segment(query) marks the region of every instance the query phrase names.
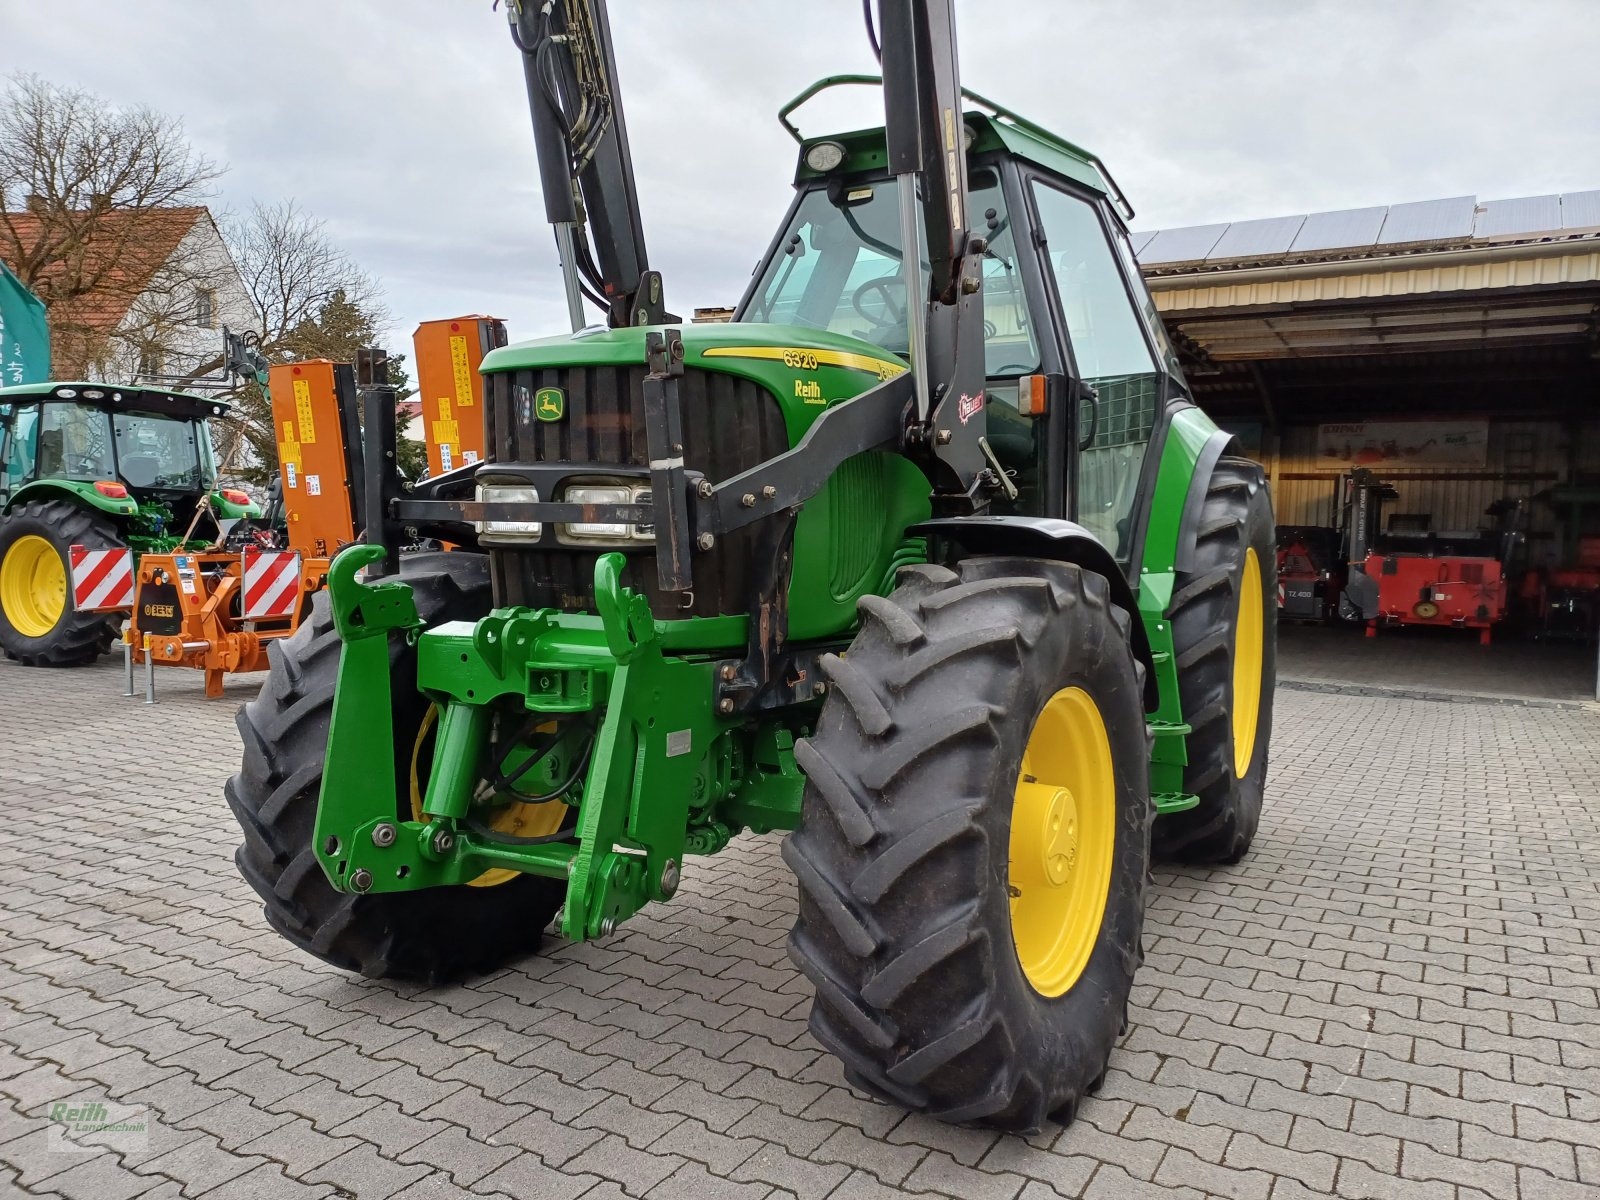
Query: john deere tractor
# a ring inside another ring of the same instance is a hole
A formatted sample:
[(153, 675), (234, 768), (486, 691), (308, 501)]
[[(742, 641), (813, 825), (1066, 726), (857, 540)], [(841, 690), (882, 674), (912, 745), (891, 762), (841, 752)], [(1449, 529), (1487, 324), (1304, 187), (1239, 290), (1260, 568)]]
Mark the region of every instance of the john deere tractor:
[[(80, 666), (107, 651), (122, 614), (77, 610), (72, 601), (70, 547), (131, 550), (135, 554), (176, 549), (192, 526), (207, 543), (218, 536), (221, 520), (261, 514), (246, 493), (229, 488), (217, 489), (217, 469), (206, 419), (226, 413), (227, 405), (215, 399), (142, 387), (120, 387), (102, 383), (64, 382), (0, 387), (0, 646), (9, 658), (34, 666)], [(193, 520), (203, 500), (210, 511), (201, 523)], [(130, 577), (126, 603), (133, 600)]]
[[(512, 1), (509, 15), (528, 84), (546, 204), (561, 254), (573, 332), (496, 350), (484, 359), (488, 459), (402, 493), (393, 479), (389, 405), (368, 405), (369, 541), (340, 555), (312, 620), (282, 645), (263, 693), (241, 713), (244, 761), (226, 792), (245, 834), (236, 860), (278, 931), (319, 958), (365, 975), (431, 981), (489, 969), (537, 949), (548, 925), (570, 940), (596, 939), (679, 890), (686, 856), (713, 854), (744, 832), (790, 831), (781, 848), (799, 891), (790, 955), (816, 988), (810, 1030), (866, 1091), (946, 1120), (1025, 1130), (1070, 1116), (1107, 1069), (1137, 967), (1151, 853), (1207, 864), (1238, 861), (1258, 828), (1273, 703), (1274, 520), (1263, 475), (1193, 403), (1128, 246), (1126, 203), (1097, 157), (959, 85), (951, 0), (881, 0), (874, 23), (884, 76), (825, 79), (782, 111), (800, 146), (793, 203), (730, 324), (680, 325), (645, 257), (603, 0)], [(789, 117), (821, 88), (865, 82), (883, 89), (885, 127), (807, 139)], [(396, 560), (407, 530), (464, 548)]]

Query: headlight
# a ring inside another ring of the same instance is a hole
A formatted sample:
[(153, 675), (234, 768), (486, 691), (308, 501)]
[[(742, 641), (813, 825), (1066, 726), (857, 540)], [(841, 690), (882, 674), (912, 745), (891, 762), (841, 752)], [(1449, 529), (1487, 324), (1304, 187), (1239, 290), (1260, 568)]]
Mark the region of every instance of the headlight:
[(845, 148), (838, 143), (824, 140), (813, 145), (806, 150), (805, 159), (807, 166), (814, 171), (824, 173), (832, 171), (842, 163), (845, 157)]
[[(631, 500), (629, 487), (624, 486), (573, 486), (567, 488), (563, 498), (565, 503), (581, 505), (599, 504), (612, 505), (627, 505)], [(624, 540), (630, 538), (630, 526), (620, 523), (571, 523), (560, 526), (560, 533), (564, 538), (583, 539), (591, 538)]]
[[(651, 505), (653, 499), (649, 483), (635, 484), (620, 479), (573, 484), (565, 489), (562, 502), (573, 504)], [(620, 522), (580, 522), (558, 525), (559, 540), (578, 544), (653, 541), (655, 533), (653, 524), (628, 525)]]
[[(542, 522), (488, 520), (475, 523), (477, 531), (484, 543), (537, 541), (542, 536)], [(521, 485), (503, 485), (478, 483), (475, 494), (478, 501), (484, 503), (539, 503), (540, 497), (535, 487)]]

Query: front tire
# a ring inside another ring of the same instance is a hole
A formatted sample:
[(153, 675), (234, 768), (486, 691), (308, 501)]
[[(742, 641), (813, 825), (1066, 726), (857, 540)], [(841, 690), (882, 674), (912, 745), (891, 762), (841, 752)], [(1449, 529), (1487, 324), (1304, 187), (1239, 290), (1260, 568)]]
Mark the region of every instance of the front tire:
[[(270, 646), (271, 673), (258, 698), (242, 708), (236, 720), (245, 745), (241, 770), (226, 783), (225, 795), (245, 835), (234, 859), (242, 875), (261, 897), (268, 922), (295, 945), (328, 963), (367, 976), (434, 983), (491, 970), (536, 950), (564, 894), (564, 883), (521, 873), (495, 886), (438, 887), (409, 892), (348, 895), (328, 883), (312, 846), (341, 647), (325, 591), (314, 595), (311, 614), (293, 635)], [(425, 624), (482, 618), (492, 607), (487, 558), (467, 553), (434, 553), (402, 558), (400, 575), (412, 588), (418, 612)], [(390, 637), (397, 818), (412, 819), (409, 798), (414, 748), (423, 734), (429, 704), (416, 688), (417, 650), (403, 639)]]
[(1272, 506), (1262, 468), (1247, 459), (1220, 458), (1209, 482), (1198, 529), (1193, 570), (1178, 575), (1169, 609), (1182, 710), (1190, 727), (1183, 787), (1200, 799), (1196, 808), (1163, 816), (1154, 826), (1153, 841), (1158, 857), (1195, 864), (1234, 864), (1248, 851), (1259, 825), (1269, 754), (1275, 675), (1276, 625), (1276, 541)]
[(1148, 746), (1139, 673), (1126, 632), (1130, 616), (1113, 606), (1107, 581), (1070, 564), (1023, 558), (977, 558), (960, 563), (959, 574), (937, 565), (908, 568), (893, 595), (862, 600), (863, 627), (846, 656), (823, 660), (832, 687), (815, 734), (796, 748), (807, 778), (801, 824), (783, 846), (799, 884), (799, 916), (790, 939), (790, 955), (817, 988), (809, 1028), (841, 1060), (851, 1081), (880, 1097), (948, 1121), (1034, 1131), (1048, 1118), (1070, 1122), (1081, 1098), (1098, 1084), (1121, 1030), (1140, 951), (1149, 839)]
[(0, 520), (0, 647), (7, 656), (31, 667), (76, 667), (90, 664), (109, 650), (115, 631), (114, 619), (101, 612), (80, 612), (72, 607), (70, 548), (76, 544), (92, 549), (125, 549), (115, 523), (99, 511), (63, 499), (23, 502)]

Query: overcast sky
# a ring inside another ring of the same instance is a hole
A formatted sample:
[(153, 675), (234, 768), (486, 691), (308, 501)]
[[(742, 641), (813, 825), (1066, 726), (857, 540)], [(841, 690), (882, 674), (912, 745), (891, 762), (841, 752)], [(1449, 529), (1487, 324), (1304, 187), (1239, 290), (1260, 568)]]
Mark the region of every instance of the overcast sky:
[[(959, 6), (963, 82), (1101, 154), (1135, 204), (1140, 229), (1472, 194), (1481, 200), (1600, 187), (1600, 0), (964, 0)], [(539, 198), (521, 69), (503, 20), (487, 0), (144, 0), (83, 6), (0, 0), (0, 75), (21, 70), (95, 91), (115, 103), (147, 103), (182, 116), (196, 145), (228, 166), (218, 207), (294, 197), (382, 284), (393, 316), (390, 349), (407, 351), (417, 321), (483, 311), (506, 318), (514, 339), (565, 329), (560, 277)], [(874, 69), (855, 0), (610, 0), (622, 85), (652, 260), (665, 274), (669, 308), (735, 303), (787, 204), (795, 149), (773, 116), (780, 105), (819, 75)], [(878, 94), (858, 88), (845, 100), (819, 100), (799, 114), (807, 134), (882, 123)]]

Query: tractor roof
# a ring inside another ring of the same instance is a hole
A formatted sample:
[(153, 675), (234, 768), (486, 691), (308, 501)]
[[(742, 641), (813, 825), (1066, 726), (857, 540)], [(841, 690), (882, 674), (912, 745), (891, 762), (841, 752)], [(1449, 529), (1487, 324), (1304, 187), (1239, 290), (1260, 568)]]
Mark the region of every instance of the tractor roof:
[(0, 387), (0, 407), (39, 401), (59, 400), (86, 403), (111, 410), (148, 412), (187, 418), (221, 417), (231, 408), (226, 401), (196, 394), (149, 387), (112, 385), (102, 382), (52, 381)]
[[(1107, 196), (1127, 220), (1133, 218), (1132, 208), (1098, 156), (1016, 113), (966, 88), (962, 96), (974, 106), (964, 112), (964, 123), (970, 134), (969, 155), (998, 151), (1028, 161)], [(822, 180), (835, 173), (850, 175), (884, 171), (888, 162), (883, 126), (805, 139), (788, 117), (798, 107), (823, 90), (850, 84), (879, 85), (880, 77), (864, 75), (830, 76), (812, 85), (779, 111), (779, 120), (801, 146), (795, 180), (796, 185)], [(833, 171), (818, 171), (807, 165), (807, 151), (822, 141), (842, 145), (846, 157)]]

